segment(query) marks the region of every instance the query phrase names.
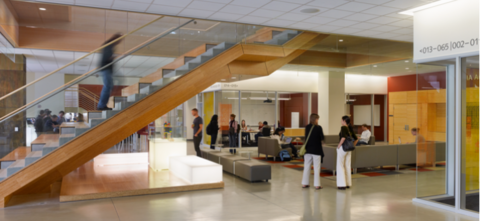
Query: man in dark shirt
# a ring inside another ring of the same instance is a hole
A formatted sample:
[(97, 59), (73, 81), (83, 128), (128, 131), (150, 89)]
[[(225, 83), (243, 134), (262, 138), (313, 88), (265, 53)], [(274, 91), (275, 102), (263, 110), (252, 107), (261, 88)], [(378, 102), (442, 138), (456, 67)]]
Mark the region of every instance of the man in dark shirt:
[(44, 132), (47, 133), (58, 133), (59, 131), (59, 126), (57, 122), (58, 118), (57, 115), (53, 115), (50, 119), (49, 117), (45, 122), (44, 127)]
[(35, 120), (34, 125), (37, 136), (38, 137), (42, 134), (43, 130), (44, 121), (43, 120), (45, 116), (45, 111), (40, 109), (39, 114)]
[(198, 157), (201, 157), (200, 144), (200, 143), (202, 139), (203, 119), (198, 115), (198, 110), (195, 108), (193, 109), (192, 110), (192, 115), (195, 117), (192, 126), (194, 134), (193, 141), (194, 139), (194, 146), (196, 153)]
[[(104, 85), (102, 89), (99, 102), (97, 108), (99, 110), (111, 110), (111, 108), (108, 108), (107, 105), (111, 92), (113, 88), (113, 64), (110, 65), (109, 64), (114, 60), (114, 47), (122, 41), (119, 40), (103, 48), (102, 53), (102, 57), (100, 63), (100, 68), (107, 65), (110, 66), (103, 68), (102, 73), (103, 81)], [(113, 35), (110, 39), (105, 42), (104, 45), (109, 43), (121, 37), (122, 35), (117, 33)]]

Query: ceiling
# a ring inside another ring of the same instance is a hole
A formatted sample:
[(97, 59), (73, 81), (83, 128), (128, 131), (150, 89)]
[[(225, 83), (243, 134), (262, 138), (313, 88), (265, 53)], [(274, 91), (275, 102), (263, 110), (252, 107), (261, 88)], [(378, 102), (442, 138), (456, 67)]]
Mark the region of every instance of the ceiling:
[[(398, 14), (398, 12), (426, 4), (438, 0), (100, 0), (28, 0), (32, 2), (41, 2), (70, 5), (86, 6), (90, 7), (168, 15), (172, 15), (184, 17), (243, 23), (323, 32), (403, 41), (413, 41), (413, 17)], [(312, 8), (319, 9), (317, 13), (302, 13), (301, 10)]]
[[(27, 72), (49, 73), (55, 71), (55, 70), (68, 64), (68, 63), (88, 54), (83, 52), (60, 51), (28, 49), (15, 49), (15, 54), (24, 54), (27, 59)], [(134, 77), (143, 77), (153, 72), (171, 62), (175, 59), (174, 58), (131, 55), (119, 61), (115, 67), (115, 76)], [(92, 54), (77, 62), (63, 69), (58, 73), (79, 74), (83, 74), (98, 67), (99, 54)]]

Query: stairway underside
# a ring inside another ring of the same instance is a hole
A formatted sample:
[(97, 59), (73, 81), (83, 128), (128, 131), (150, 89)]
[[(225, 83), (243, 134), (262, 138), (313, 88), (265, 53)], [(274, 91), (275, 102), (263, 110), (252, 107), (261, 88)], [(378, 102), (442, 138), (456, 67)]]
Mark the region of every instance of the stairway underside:
[(51, 184), (69, 173), (143, 127), (189, 99), (215, 83), (236, 74), (268, 75), (297, 57), (319, 41), (327, 36), (316, 33), (304, 32), (282, 46), (284, 47), (259, 45), (247, 45), (237, 44), (221, 54), (148, 96), (93, 128), (89, 130), (27, 167), (9, 177), (0, 183), (0, 207), (4, 207), (12, 195), (35, 193), (45, 190)]

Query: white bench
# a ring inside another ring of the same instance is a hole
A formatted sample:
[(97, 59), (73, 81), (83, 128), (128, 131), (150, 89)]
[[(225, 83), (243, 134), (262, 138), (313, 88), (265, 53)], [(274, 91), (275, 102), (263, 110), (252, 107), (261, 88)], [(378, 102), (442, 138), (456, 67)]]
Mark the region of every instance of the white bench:
[(192, 184), (213, 183), (223, 182), (223, 170), (222, 165), (218, 164), (196, 156), (190, 155), (187, 156), (170, 157), (170, 171), (176, 176)]

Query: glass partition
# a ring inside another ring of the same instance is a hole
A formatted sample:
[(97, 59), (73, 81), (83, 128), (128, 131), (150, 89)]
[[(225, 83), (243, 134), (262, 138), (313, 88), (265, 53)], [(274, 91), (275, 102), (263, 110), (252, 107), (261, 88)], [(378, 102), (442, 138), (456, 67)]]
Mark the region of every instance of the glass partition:
[(241, 138), (242, 146), (256, 146), (258, 142), (258, 137), (261, 136), (261, 128), (263, 128), (263, 123), (266, 122), (272, 129), (278, 126), (278, 123), (274, 121), (278, 115), (275, 113), (278, 111), (276, 106), (278, 102), (276, 98), (276, 92), (260, 91), (241, 91), (241, 119), (239, 122), (245, 121), (245, 126), (242, 127)]

